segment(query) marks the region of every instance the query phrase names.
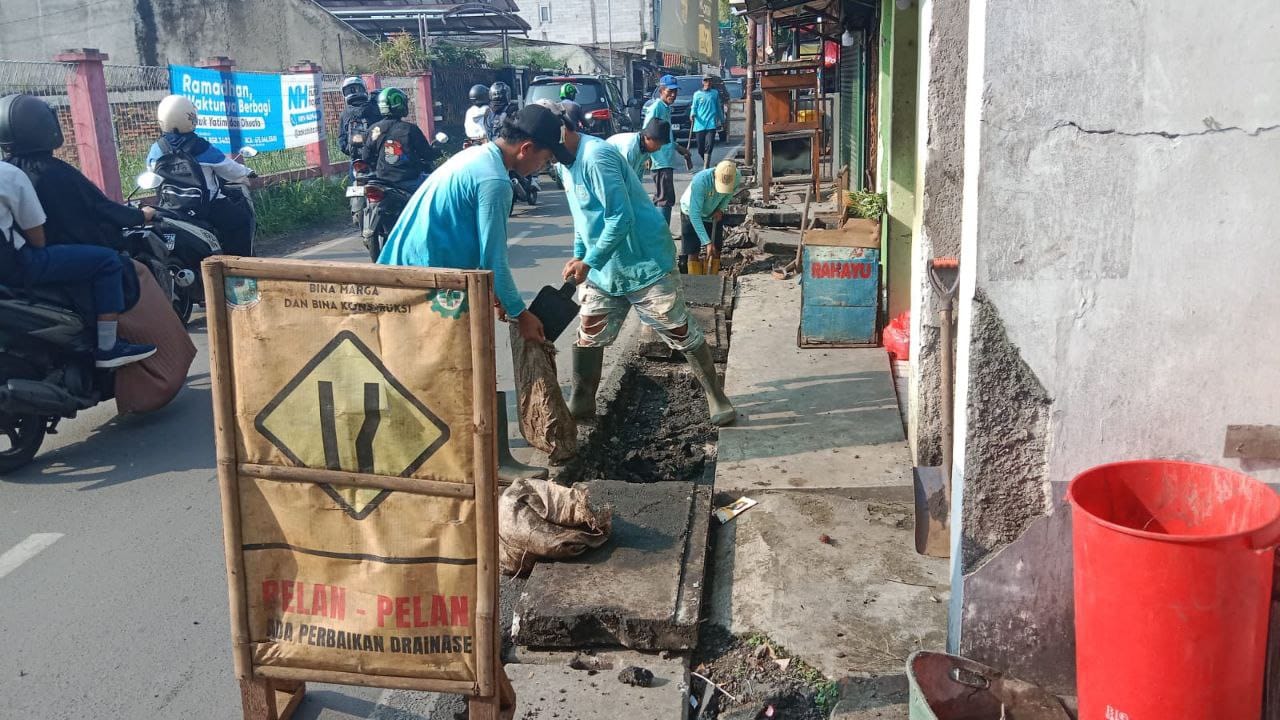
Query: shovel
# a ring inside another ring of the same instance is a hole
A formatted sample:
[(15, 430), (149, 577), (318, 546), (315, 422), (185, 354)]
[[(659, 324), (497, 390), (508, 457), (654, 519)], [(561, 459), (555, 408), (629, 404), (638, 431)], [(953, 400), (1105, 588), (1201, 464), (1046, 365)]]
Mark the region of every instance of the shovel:
[(955, 299), (958, 288), (959, 270), (958, 259), (951, 257), (930, 259), (928, 266), (930, 280), (941, 301), (939, 313), (940, 335), (940, 371), (941, 466), (913, 467), (913, 484), (915, 504), (915, 546), (918, 553), (934, 557), (949, 557), (953, 423), (953, 336), (952, 325)]
[(567, 280), (560, 288), (543, 286), (528, 309), (543, 323), (544, 334), (548, 342), (554, 343), (577, 316), (580, 306), (574, 301), (575, 283)]

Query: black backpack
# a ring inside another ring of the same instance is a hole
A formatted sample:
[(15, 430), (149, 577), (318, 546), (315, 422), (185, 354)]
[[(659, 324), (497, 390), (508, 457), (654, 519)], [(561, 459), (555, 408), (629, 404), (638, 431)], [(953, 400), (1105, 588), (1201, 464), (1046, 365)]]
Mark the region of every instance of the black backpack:
[(209, 206), (209, 194), (203, 170), (199, 162), (191, 154), (181, 147), (173, 147), (162, 137), (157, 141), (162, 154), (155, 162), (151, 170), (165, 180), (157, 190), (157, 203), (158, 207), (192, 218), (200, 218), (205, 216)]

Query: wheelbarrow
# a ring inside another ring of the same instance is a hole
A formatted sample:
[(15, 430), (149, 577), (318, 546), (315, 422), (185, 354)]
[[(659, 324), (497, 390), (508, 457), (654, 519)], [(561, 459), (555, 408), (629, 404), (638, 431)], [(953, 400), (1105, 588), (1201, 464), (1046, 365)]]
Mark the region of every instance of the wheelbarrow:
[(914, 653), (907, 661), (910, 701), (909, 720), (1073, 720), (1058, 698), (1037, 686), (1005, 675), (997, 670), (967, 659), (946, 654), (921, 651)]

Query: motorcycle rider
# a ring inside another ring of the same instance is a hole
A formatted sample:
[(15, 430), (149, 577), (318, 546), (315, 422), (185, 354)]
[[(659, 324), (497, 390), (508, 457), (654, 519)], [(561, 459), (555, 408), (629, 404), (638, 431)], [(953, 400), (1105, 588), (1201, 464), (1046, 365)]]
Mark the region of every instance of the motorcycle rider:
[[(514, 115), (517, 111), (518, 107), (511, 97), (511, 87), (503, 81), (497, 81), (490, 86), (489, 90), (492, 115), (489, 134), (490, 140), (497, 140), (505, 118), (509, 115)], [(522, 199), (527, 201), (531, 205), (535, 204), (540, 188), (535, 175), (521, 176), (512, 171), (509, 175), (513, 181), (519, 184), (519, 189), (523, 194)]]
[(465, 133), (470, 144), (479, 144), (488, 141), (493, 112), (489, 104), (490, 100), (489, 88), (481, 84), (475, 84), (469, 91), (469, 98), (471, 106), (466, 113), (464, 123)]
[(357, 133), (364, 131), (381, 120), (382, 116), (375, 102), (370, 102), (370, 96), (362, 79), (356, 75), (344, 79), (341, 88), (341, 92), (347, 106), (342, 112), (339, 122), (339, 148), (347, 156), (354, 159), (359, 149), (351, 147), (351, 138), (353, 131)]
[(580, 104), (575, 101), (578, 93), (577, 87), (572, 82), (565, 82), (560, 89), (560, 104), (564, 111), (565, 116), (575, 125), (575, 130), (584, 126), (585, 117)]
[(7, 161), (21, 169), (28, 177), (47, 216), (43, 231), (48, 245), (78, 244), (85, 245), (107, 245), (110, 238), (119, 236), (121, 229), (149, 223), (155, 215), (155, 209), (150, 207), (139, 209), (113, 201), (75, 167), (53, 156), (53, 151), (63, 145), (63, 137), (54, 110), (38, 98), (26, 95), (12, 95), (0, 99), (0, 123), (7, 123), (9, 140), (3, 140), (3, 152)]
[(245, 206), (246, 199), (242, 196), (231, 197), (223, 193), (222, 186), (225, 181), (235, 182), (251, 176), (252, 170), (230, 158), (195, 132), (198, 121), (198, 113), (193, 103), (182, 95), (169, 95), (162, 100), (156, 113), (161, 137), (151, 148), (146, 159), (147, 168), (154, 171), (162, 158), (173, 153), (184, 153), (199, 163), (204, 179), (204, 190), (208, 199), (207, 210), (198, 218), (212, 225), (226, 254), (251, 256), (254, 218), (251, 209)]
[[(94, 357), (96, 367), (115, 368), (148, 358), (156, 352), (155, 346), (129, 343), (117, 337), (118, 314), (125, 309), (124, 286), (123, 282), (125, 266), (119, 254), (106, 247), (76, 244), (46, 245), (45, 224), (47, 219), (31, 180), (16, 166), (0, 162), (0, 282), (13, 286), (63, 285), (88, 283), (92, 288), (93, 311), (97, 321), (97, 341)], [(43, 147), (53, 149), (61, 145), (62, 137), (56, 118), (45, 104), (31, 96), (9, 96), (0, 100), (0, 148), (6, 153)]]
[(390, 87), (379, 92), (377, 103), (383, 119), (370, 128), (368, 140), (363, 151), (363, 159), (374, 168), (374, 176), (384, 182), (392, 184), (410, 193), (415, 192), (431, 171), (434, 162), (442, 156), (441, 152), (430, 144), (418, 126), (402, 119), (408, 114), (408, 97), (401, 89)]

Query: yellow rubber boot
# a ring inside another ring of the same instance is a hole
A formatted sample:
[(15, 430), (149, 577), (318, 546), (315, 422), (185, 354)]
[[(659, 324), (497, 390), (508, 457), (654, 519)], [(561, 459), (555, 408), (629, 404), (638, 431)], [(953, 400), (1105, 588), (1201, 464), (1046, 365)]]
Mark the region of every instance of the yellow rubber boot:
[(701, 257), (690, 256), (688, 262), (688, 274), (693, 275), (706, 275), (706, 265)]
[(718, 275), (721, 270), (721, 260), (719, 256), (717, 256), (709, 259), (707, 263), (707, 274), (712, 275)]

